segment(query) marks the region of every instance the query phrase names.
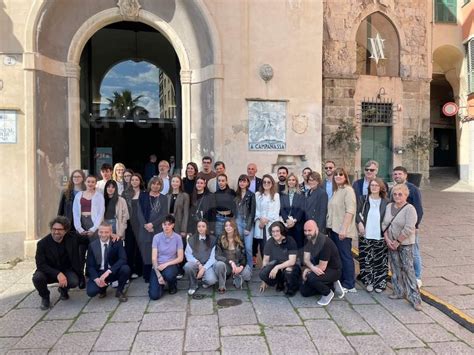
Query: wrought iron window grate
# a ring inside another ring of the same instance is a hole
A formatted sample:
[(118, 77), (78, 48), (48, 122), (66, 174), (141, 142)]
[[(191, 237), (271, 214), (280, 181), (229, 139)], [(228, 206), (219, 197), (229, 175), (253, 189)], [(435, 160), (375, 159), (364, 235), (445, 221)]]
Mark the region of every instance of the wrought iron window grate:
[(367, 125), (392, 125), (393, 111), (393, 102), (381, 102), (377, 100), (376, 102), (364, 101), (361, 104), (361, 110), (362, 124)]

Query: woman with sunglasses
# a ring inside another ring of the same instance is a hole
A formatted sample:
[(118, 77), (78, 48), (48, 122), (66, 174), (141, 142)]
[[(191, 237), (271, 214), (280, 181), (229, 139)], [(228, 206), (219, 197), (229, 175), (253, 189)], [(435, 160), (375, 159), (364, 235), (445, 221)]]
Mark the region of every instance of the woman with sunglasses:
[(342, 272), (340, 281), (343, 287), (345, 292), (357, 292), (355, 288), (355, 271), (354, 262), (352, 256), (352, 239), (357, 237), (357, 230), (355, 222), (355, 217), (357, 210), (356, 196), (354, 191), (350, 184), (347, 172), (342, 168), (336, 168), (334, 174), (334, 190), (333, 195), (328, 204), (327, 226), (330, 230), (329, 234), (331, 239), (336, 245), (340, 254), (342, 265)]
[(250, 182), (248, 175), (243, 174), (239, 176), (235, 200), (236, 206), (236, 221), (239, 234), (244, 240), (247, 263), (252, 269), (253, 263), (252, 253), (253, 243), (253, 234), (252, 232), (254, 221), (256, 206), (255, 194), (249, 190)]
[(66, 188), (62, 192), (57, 215), (67, 217), (71, 224), (71, 231), (75, 230), (74, 226), (73, 213), (73, 204), (75, 196), (79, 191), (83, 191), (86, 189), (85, 182), (86, 178), (84, 172), (78, 169), (73, 171), (71, 175)]
[(266, 240), (272, 236), (269, 228), (272, 223), (279, 220), (280, 206), (280, 198), (275, 181), (271, 175), (265, 174), (262, 178), (262, 184), (259, 189), (259, 190), (255, 195), (256, 202), (255, 225), (254, 232), (253, 253), (256, 257), (258, 249), (260, 250), (260, 254), (263, 259), (263, 253)]
[(394, 201), (387, 206), (382, 226), (384, 233), (384, 239), (388, 248), (389, 260), (392, 272), (392, 277), (393, 293), (388, 297), (392, 299), (400, 299), (406, 296), (408, 300), (417, 311), (421, 311), (421, 299), (415, 274), (413, 259), (413, 250), (415, 242), (415, 235), (417, 216), (415, 207), (407, 202), (409, 192), (408, 187), (404, 184), (397, 184), (392, 189), (392, 197)]
[(388, 260), (387, 247), (383, 239), (382, 224), (388, 202), (385, 185), (380, 178), (375, 178), (370, 182), (368, 190), (368, 195), (359, 197), (356, 219), (357, 226), (359, 234), (359, 256), (360, 278), (366, 287), (368, 292), (374, 291), (380, 294), (386, 287), (386, 281), (388, 273)]

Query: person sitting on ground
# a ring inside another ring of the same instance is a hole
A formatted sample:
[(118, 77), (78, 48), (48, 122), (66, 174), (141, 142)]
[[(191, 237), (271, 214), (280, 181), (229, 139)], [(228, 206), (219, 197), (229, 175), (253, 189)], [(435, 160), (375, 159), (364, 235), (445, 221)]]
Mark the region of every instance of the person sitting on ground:
[(276, 286), (277, 291), (285, 291), (286, 296), (292, 296), (298, 291), (301, 273), (301, 269), (297, 262), (297, 245), (293, 238), (287, 235), (287, 230), (282, 222), (278, 221), (271, 224), (270, 229), (272, 237), (267, 240), (264, 249), (264, 255), (262, 264), (262, 268), (259, 274), (261, 281), (260, 292), (264, 292), (267, 286)]
[(250, 281), (252, 274), (252, 268), (247, 264), (245, 247), (240, 237), (237, 225), (234, 219), (230, 219), (224, 223), (224, 232), (217, 244), (216, 253), (216, 262), (214, 265), (214, 269), (219, 281), (219, 286), (218, 290), (222, 295), (226, 290), (226, 279), (232, 275), (234, 286), (238, 289), (242, 288), (243, 281)]
[(184, 253), (183, 250), (183, 244), (181, 236), (173, 231), (175, 224), (175, 219), (173, 215), (167, 215), (162, 225), (163, 232), (157, 234), (153, 237), (152, 248), (152, 261), (153, 269), (150, 275), (150, 280), (148, 293), (151, 300), (157, 300), (162, 297), (165, 286), (168, 285), (168, 290), (171, 295), (177, 293), (177, 285), (178, 265), (182, 262)]
[(307, 267), (303, 272), (303, 282), (300, 288), (300, 292), (303, 297), (308, 297), (316, 295), (323, 295), (317, 303), (320, 305), (325, 306), (329, 304), (333, 298), (336, 291), (339, 298), (344, 298), (344, 292), (339, 279), (341, 275), (342, 266), (338, 250), (333, 241), (324, 234), (320, 232), (315, 220), (308, 220), (304, 226), (304, 231), (307, 241), (304, 250), (304, 263)]
[(49, 223), (51, 232), (37, 243), (36, 256), (36, 264), (37, 268), (32, 279), (34, 286), (42, 299), (40, 309), (45, 310), (50, 308), (50, 293), (47, 284), (58, 283), (59, 285), (60, 300), (65, 300), (69, 299), (68, 290), (78, 286), (80, 278), (83, 273), (81, 268), (82, 264), (80, 258), (79, 245), (88, 245), (89, 238), (70, 231), (71, 225), (69, 220), (65, 217), (61, 216), (57, 216)]
[(217, 281), (217, 277), (213, 268), (215, 261), (215, 237), (208, 234), (208, 225), (206, 221), (202, 220), (197, 223), (197, 233), (190, 237), (187, 244), (185, 252), (186, 259), (187, 261), (184, 267), (185, 273), (189, 279), (189, 287), (188, 294), (193, 295), (198, 288), (198, 280), (202, 279), (203, 287), (206, 288), (214, 285)]
[(112, 226), (104, 221), (99, 227), (99, 238), (89, 244), (87, 259), (87, 266), (89, 274), (89, 278), (86, 291), (89, 297), (94, 297), (98, 294), (100, 299), (106, 297), (106, 293), (109, 282), (118, 281), (118, 286), (115, 295), (121, 302), (126, 302), (128, 299), (123, 292), (127, 281), (129, 279), (131, 271), (127, 263), (126, 253), (121, 240), (115, 241), (112, 240)]

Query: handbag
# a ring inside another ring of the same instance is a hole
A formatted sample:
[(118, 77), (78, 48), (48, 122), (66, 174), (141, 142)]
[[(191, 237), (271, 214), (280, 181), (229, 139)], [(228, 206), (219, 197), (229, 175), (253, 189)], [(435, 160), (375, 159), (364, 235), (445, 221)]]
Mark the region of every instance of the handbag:
[(401, 211), (406, 205), (407, 207), (408, 203), (404, 203), (406, 204), (400, 208), (395, 214), (390, 221), (386, 228), (382, 231), (382, 235), (386, 234), (385, 233), (391, 225), (394, 220)]

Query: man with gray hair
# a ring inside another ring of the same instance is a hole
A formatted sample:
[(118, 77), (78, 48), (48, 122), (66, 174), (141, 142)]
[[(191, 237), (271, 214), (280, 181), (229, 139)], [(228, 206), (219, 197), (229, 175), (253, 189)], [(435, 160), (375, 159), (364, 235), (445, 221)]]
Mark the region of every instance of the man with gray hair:
[(370, 181), (377, 177), (377, 175), (379, 168), (379, 163), (374, 160), (370, 160), (365, 163), (364, 169), (364, 178), (355, 181), (352, 186), (356, 194), (357, 200), (361, 196), (366, 196), (368, 193), (368, 188)]

